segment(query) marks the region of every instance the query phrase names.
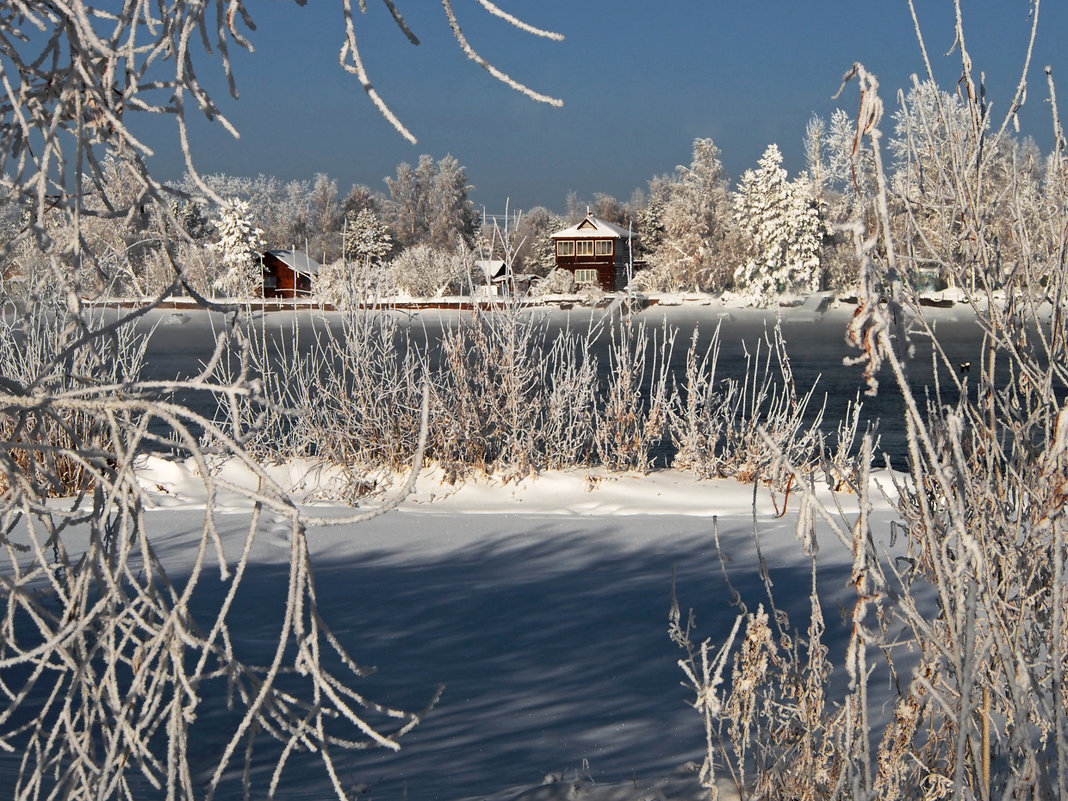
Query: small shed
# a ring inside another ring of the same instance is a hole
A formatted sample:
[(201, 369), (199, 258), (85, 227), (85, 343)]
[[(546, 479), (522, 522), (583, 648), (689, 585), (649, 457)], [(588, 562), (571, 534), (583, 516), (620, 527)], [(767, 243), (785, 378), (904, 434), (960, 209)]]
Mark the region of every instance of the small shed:
[(288, 250), (269, 250), (262, 255), (263, 275), (263, 298), (291, 298), (310, 295), (313, 282), (320, 268), (320, 264), (302, 251)]
[(507, 284), (509, 273), (507, 263), (500, 259), (481, 259), (474, 262), (475, 269), (472, 274), (477, 283), (473, 288), (476, 295), (483, 295), (496, 296), (507, 292)]
[(551, 234), (551, 239), (555, 242), (555, 267), (567, 270), (573, 274), (576, 286), (591, 285), (599, 286), (603, 291), (619, 291), (625, 289), (628, 281), (627, 273), (632, 257), (632, 250), (637, 238), (632, 232), (587, 213), (586, 217), (578, 224)]

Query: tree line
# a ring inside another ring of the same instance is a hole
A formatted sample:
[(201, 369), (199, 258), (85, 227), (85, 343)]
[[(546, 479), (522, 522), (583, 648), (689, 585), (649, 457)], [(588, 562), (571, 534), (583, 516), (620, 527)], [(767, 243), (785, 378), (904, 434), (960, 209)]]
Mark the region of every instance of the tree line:
[[(139, 205), (136, 172), (125, 168), (122, 155), (108, 156), (103, 165), (105, 179), (88, 196), (77, 227), (81, 247), (75, 247), (75, 220), (59, 209), (47, 217), (48, 236), (79, 256), (76, 265), (83, 295), (153, 296), (172, 282), (176, 260), (189, 287), (200, 293), (234, 296), (258, 293), (258, 256), (266, 247), (305, 250), (324, 265), (316, 290), (327, 301), (340, 302), (357, 282), (381, 294), (433, 295), (464, 290), (476, 258), (505, 258), (515, 273), (544, 279), (554, 268), (552, 233), (591, 214), (636, 232), (637, 290), (739, 292), (766, 303), (785, 293), (850, 292), (858, 278), (854, 233), (870, 225), (875, 168), (869, 145), (857, 137), (855, 118), (839, 109), (827, 120), (813, 116), (804, 133), (805, 170), (790, 179), (777, 144), (770, 144), (756, 166), (742, 173), (733, 190), (718, 148), (711, 139), (695, 139), (690, 163), (652, 178), (625, 203), (601, 192), (587, 202), (569, 193), (562, 214), (541, 206), (510, 215), (502, 224), (482, 218), (472, 199), (465, 168), (453, 157), (420, 156), (415, 166), (402, 162), (380, 192), (358, 183), (342, 196), (336, 180), (321, 172), (311, 180), (284, 181), (262, 174), (254, 178), (215, 174), (202, 179), (227, 205), (209, 204), (189, 177), (177, 185), (169, 215)], [(890, 219), (898, 239), (917, 254), (910, 279), (918, 287), (940, 288), (967, 274), (967, 235), (960, 223), (967, 200), (952, 193), (953, 178), (944, 167), (924, 169), (922, 165), (951, 165), (954, 148), (971, 125), (962, 97), (917, 81), (895, 116), (890, 146)], [(1040, 221), (1053, 218), (1068, 181), (1051, 167), (1033, 140), (999, 136), (996, 145), (980, 155), (1001, 185), (993, 188), (1001, 258), (1007, 264), (1027, 262), (1014, 228), (1024, 215), (1039, 222), (1041, 249), (1059, 248), (1063, 232)], [(43, 257), (37, 243), (27, 240), (9, 254), (3, 272), (8, 295)], [(0, 243), (13, 239), (31, 214), (13, 201), (0, 202)], [(164, 243), (180, 242), (177, 260), (164, 252)], [(545, 286), (574, 286), (553, 278)], [(1042, 276), (1032, 276), (1028, 284), (1040, 287)]]

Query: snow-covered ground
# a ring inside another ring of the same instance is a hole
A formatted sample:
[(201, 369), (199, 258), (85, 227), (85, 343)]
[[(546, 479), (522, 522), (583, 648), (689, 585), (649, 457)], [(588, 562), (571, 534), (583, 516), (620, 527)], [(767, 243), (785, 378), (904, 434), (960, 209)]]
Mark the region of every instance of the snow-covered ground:
[[(399, 509), (358, 525), (312, 527), (309, 532), (320, 604), (326, 619), (357, 658), (379, 670), (357, 688), (378, 701), (415, 709), (422, 706), (440, 683), (445, 687), (440, 702), (395, 754), (377, 751), (346, 757), (341, 767), (345, 785), (376, 799), (598, 799), (702, 799), (694, 768), (703, 758), (703, 733), (676, 660), (682, 655), (666, 635), (673, 569), (681, 606), (697, 614), (699, 634), (721, 642), (737, 615), (719, 561), (751, 610), (766, 600), (754, 547), (753, 487), (727, 481), (698, 481), (672, 470), (644, 476), (584, 471), (552, 472), (513, 484), (486, 477), (453, 487), (429, 470)], [(782, 518), (783, 497), (760, 487), (756, 493), (756, 520), (779, 606), (790, 614), (793, 627), (807, 628), (810, 566), (795, 536), (797, 498), (792, 497)], [(149, 511), (155, 546), (172, 570), (190, 557), (205, 500), (198, 479), (183, 466), (152, 460), (140, 472), (157, 508)], [(257, 544), (233, 628), (253, 641), (269, 641), (278, 618), (270, 614), (284, 593), (287, 533), (267, 525)], [(832, 659), (841, 659), (846, 631), (836, 610), (848, 601), (849, 553), (825, 531), (817, 558)], [(352, 510), (313, 501), (329, 476), (294, 464), (274, 471), (317, 516), (342, 515)], [(282, 797), (329, 798), (332, 790), (319, 772), (296, 770)], [(247, 512), (241, 499), (222, 496), (217, 507), (232, 524), (233, 545), (240, 543)], [(877, 529), (891, 514), (885, 503), (875, 514)], [(202, 747), (211, 750), (210, 711)], [(713, 519), (718, 520), (721, 551), (713, 540)], [(843, 496), (844, 509), (854, 510), (855, 497)]]
[[(771, 573), (776, 602), (797, 629), (807, 628), (810, 563), (795, 536), (797, 498), (780, 518), (785, 498), (764, 488), (753, 487), (728, 481), (700, 481), (669, 469), (642, 476), (579, 470), (547, 473), (514, 484), (487, 477), (451, 487), (433, 470), (420, 475), (415, 493), (395, 511), (357, 525), (317, 526), (309, 530), (319, 603), (326, 619), (354, 657), (379, 669), (356, 688), (377, 702), (418, 710), (444, 684), (442, 699), (396, 754), (376, 750), (345, 757), (339, 766), (342, 782), (360, 797), (413, 801), (522, 798), (549, 801), (641, 801), (706, 798), (693, 769), (703, 758), (703, 731), (666, 630), (674, 571), (680, 605), (696, 613), (699, 635), (722, 643), (737, 615), (722, 568), (751, 611), (767, 599), (759, 571), (754, 528)], [(185, 466), (156, 460), (143, 463), (140, 474), (154, 504), (148, 513), (155, 547), (173, 577), (191, 562), (206, 507), (202, 484)], [(253, 648), (267, 649), (277, 628), (289, 553), (286, 527), (267, 524), (257, 542), (231, 625)], [(831, 662), (841, 665), (847, 630), (838, 611), (850, 605), (849, 551), (822, 526), (817, 560)], [(783, 310), (797, 365), (827, 353), (811, 332), (820, 329), (839, 342), (851, 308)], [(206, 312), (160, 311), (149, 321), (162, 327), (165, 346), (149, 355), (164, 373), (173, 367), (167, 358), (211, 338)], [(715, 325), (716, 321), (762, 322), (776, 313), (682, 300), (680, 305), (643, 311), (651, 323)], [(314, 515), (340, 516), (352, 511), (318, 500), (330, 477), (307, 465), (293, 464), (274, 471)], [(333, 791), (314, 761), (288, 775), (280, 797), (327, 799)], [(249, 512), (244, 501), (223, 495), (214, 506), (235, 553), (243, 541)], [(221, 702), (198, 722), (196, 745), (207, 756), (220, 746), (213, 718), (223, 715)], [(11, 794), (13, 756), (0, 756), (0, 797)], [(877, 534), (887, 533), (892, 511), (882, 500), (871, 519)], [(934, 312), (947, 322), (964, 322), (971, 310), (961, 306)], [(847, 514), (855, 513), (855, 497), (839, 497)], [(712, 536), (718, 522), (719, 549)], [(889, 475), (876, 477), (887, 488)]]

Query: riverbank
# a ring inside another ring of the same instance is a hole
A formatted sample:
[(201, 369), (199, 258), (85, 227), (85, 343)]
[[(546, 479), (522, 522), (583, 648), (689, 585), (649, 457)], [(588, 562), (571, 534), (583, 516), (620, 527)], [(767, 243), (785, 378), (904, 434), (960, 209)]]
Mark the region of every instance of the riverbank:
[[(763, 306), (755, 303), (750, 296), (731, 293), (717, 295), (681, 293), (616, 293), (527, 296), (517, 303), (520, 308), (592, 309), (625, 308), (631, 312), (654, 308), (701, 308), (714, 312), (747, 310), (755, 312), (779, 314), (788, 319), (817, 319), (829, 311), (846, 310), (851, 313), (856, 307), (857, 297), (823, 292), (804, 297), (784, 296), (777, 305)], [(430, 310), (459, 311), (510, 309), (515, 308), (513, 299), (500, 297), (443, 296), (439, 297), (409, 297), (375, 298), (343, 310), (310, 298), (229, 300), (210, 299), (221, 305), (234, 303), (255, 313), (360, 311), (375, 310), (422, 311)], [(958, 289), (922, 292), (917, 300), (925, 315), (949, 311), (985, 310), (990, 302), (999, 303), (1004, 301), (1003, 295), (997, 292), (992, 298)], [(106, 298), (86, 302), (93, 308), (131, 309), (138, 308), (150, 301), (134, 298)], [(160, 310), (199, 310), (205, 308), (192, 298), (172, 297), (154, 304)], [(1051, 314), (1052, 306), (1048, 300), (1039, 305), (1040, 314)]]

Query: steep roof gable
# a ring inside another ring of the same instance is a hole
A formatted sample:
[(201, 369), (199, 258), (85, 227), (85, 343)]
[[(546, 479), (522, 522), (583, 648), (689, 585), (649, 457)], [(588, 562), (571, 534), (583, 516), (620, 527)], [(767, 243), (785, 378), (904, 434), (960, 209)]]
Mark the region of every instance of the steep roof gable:
[(320, 264), (313, 258), (309, 256), (304, 252), (291, 250), (280, 250), (267, 250), (268, 254), (278, 259), (296, 273), (312, 276), (316, 276), (320, 268)]
[(618, 239), (637, 238), (634, 234), (623, 228), (588, 214), (580, 223), (551, 234), (551, 239), (566, 238), (607, 238)]

